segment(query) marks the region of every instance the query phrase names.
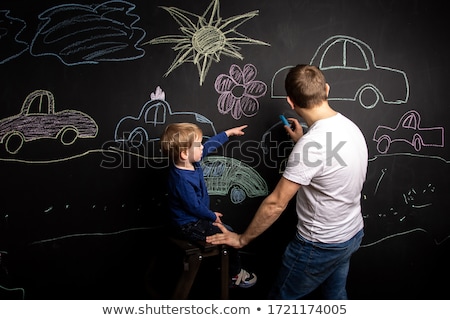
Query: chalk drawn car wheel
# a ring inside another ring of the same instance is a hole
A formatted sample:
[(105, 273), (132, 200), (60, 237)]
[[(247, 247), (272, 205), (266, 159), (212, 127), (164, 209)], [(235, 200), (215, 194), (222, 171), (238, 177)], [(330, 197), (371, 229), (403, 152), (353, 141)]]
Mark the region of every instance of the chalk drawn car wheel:
[(130, 134), (130, 135), (128, 139), (129, 145), (129, 147), (132, 147), (137, 148), (143, 145), (146, 140), (146, 134), (144, 130), (143, 129), (139, 129), (134, 131)]
[(362, 106), (367, 109), (370, 109), (375, 107), (379, 101), (380, 100), (380, 96), (376, 89), (376, 88), (370, 85), (365, 85), (359, 92), (359, 101)]
[(12, 154), (16, 154), (22, 147), (24, 140), (24, 139), (23, 135), (19, 132), (13, 132), (9, 134), (8, 134), (5, 139), (5, 148), (8, 153)]
[(236, 204), (240, 203), (244, 201), (246, 197), (246, 194), (244, 190), (238, 186), (233, 186), (230, 191), (230, 198), (232, 203)]
[(62, 144), (65, 145), (70, 145), (74, 143), (78, 137), (78, 132), (75, 128), (71, 127), (65, 127), (59, 134), (59, 138)]
[(391, 138), (390, 140), (389, 136), (382, 136), (378, 141), (377, 146), (377, 150), (381, 153), (383, 154), (387, 152), (389, 148), (391, 143)]
[(412, 143), (413, 146), (416, 151), (420, 151), (423, 144), (423, 142), (420, 136), (421, 135), (415, 134), (413, 138)]

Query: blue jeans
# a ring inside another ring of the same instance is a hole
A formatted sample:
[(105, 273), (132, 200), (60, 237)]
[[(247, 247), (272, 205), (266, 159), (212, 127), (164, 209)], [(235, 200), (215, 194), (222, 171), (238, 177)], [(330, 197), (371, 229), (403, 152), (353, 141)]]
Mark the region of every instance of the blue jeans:
[[(179, 233), (185, 238), (192, 241), (206, 241), (206, 236), (213, 235), (217, 233), (222, 233), (219, 227), (213, 225), (213, 222), (206, 220), (201, 219), (195, 222), (188, 223), (179, 227)], [(225, 224), (223, 224), (228, 230), (233, 231), (232, 227)]]
[(283, 256), (281, 268), (273, 288), (269, 294), (269, 299), (287, 300), (298, 299), (302, 298), (320, 287), (324, 299), (347, 299), (346, 284), (351, 255), (359, 248), (364, 234), (362, 229), (355, 236), (346, 242), (335, 244), (327, 244), (308, 241), (302, 237), (297, 233), (295, 238), (288, 245)]

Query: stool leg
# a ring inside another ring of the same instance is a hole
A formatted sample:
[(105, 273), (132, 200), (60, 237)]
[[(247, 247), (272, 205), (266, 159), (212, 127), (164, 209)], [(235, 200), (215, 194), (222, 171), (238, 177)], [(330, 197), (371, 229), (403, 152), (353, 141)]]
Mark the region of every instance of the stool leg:
[(200, 266), (202, 258), (201, 254), (193, 254), (189, 255), (185, 258), (183, 272), (179, 280), (173, 295), (173, 299), (180, 300), (187, 299), (192, 286)]
[(222, 246), (221, 249), (221, 299), (226, 300), (230, 299), (229, 298), (229, 277), (230, 279), (229, 272), (229, 256), (228, 249), (224, 246)]

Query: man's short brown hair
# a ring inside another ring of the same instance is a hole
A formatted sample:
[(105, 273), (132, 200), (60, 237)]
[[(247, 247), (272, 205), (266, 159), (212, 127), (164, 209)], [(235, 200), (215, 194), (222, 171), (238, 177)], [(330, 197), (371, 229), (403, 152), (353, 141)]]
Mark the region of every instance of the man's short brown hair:
[(285, 79), (285, 88), (287, 95), (295, 105), (301, 108), (310, 108), (320, 104), (327, 99), (327, 90), (325, 77), (318, 67), (308, 65), (298, 65), (292, 68), (291, 68)]

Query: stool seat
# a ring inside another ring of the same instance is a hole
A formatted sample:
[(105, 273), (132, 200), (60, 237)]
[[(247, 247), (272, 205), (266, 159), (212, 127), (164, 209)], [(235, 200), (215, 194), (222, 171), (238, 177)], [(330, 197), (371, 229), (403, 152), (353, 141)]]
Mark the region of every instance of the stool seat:
[(202, 241), (193, 242), (174, 237), (169, 237), (169, 239), (183, 254), (183, 271), (174, 291), (172, 298), (178, 300), (187, 299), (203, 259), (209, 257), (216, 256), (220, 256), (220, 267), (221, 273), (220, 277), (221, 287), (221, 299), (228, 299), (229, 295), (229, 255), (227, 246), (223, 245), (215, 245)]

